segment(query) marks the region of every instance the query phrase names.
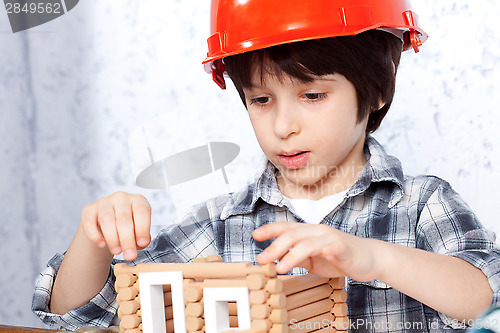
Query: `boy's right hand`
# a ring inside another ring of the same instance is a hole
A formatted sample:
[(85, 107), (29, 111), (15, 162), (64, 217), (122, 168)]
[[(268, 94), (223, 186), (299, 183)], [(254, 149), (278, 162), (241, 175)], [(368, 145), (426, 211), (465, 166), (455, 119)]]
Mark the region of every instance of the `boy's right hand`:
[(137, 256), (137, 251), (146, 247), (151, 241), (150, 231), (151, 223), (151, 209), (149, 203), (146, 198), (138, 194), (132, 194), (121, 192), (116, 192), (109, 196), (101, 199), (94, 203), (84, 207), (81, 213), (81, 225), (88, 239), (100, 248), (108, 247), (112, 255), (116, 255), (122, 253), (126, 260), (134, 260)]

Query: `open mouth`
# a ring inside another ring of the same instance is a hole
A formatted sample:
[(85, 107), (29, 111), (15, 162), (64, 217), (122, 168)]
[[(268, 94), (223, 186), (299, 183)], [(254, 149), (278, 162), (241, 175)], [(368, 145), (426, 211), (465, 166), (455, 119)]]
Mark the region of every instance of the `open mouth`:
[(279, 161), (283, 167), (290, 169), (297, 169), (305, 165), (309, 159), (310, 153), (309, 151), (304, 151), (302, 152), (295, 153), (289, 154), (286, 153), (280, 154), (278, 156)]

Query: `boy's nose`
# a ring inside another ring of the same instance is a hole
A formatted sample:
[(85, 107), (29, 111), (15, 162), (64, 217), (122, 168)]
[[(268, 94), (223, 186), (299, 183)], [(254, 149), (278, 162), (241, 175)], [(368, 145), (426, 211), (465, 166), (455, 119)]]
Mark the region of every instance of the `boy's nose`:
[(274, 128), (274, 132), (276, 136), (282, 139), (286, 139), (292, 135), (300, 133), (300, 126), (296, 112), (292, 106), (288, 105), (277, 105), (276, 110)]

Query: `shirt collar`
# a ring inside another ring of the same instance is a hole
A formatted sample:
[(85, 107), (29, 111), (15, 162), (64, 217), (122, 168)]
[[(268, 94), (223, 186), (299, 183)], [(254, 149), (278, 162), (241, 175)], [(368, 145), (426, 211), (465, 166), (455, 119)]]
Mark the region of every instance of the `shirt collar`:
[(380, 143), (371, 136), (368, 136), (366, 140), (364, 149), (366, 157), (368, 161), (358, 178), (356, 182), (346, 194), (350, 197), (355, 196), (367, 190), (372, 183), (378, 183), (385, 182), (392, 183), (395, 187), (389, 203), (389, 207), (392, 207), (400, 201), (404, 194), (404, 176), (401, 163), (396, 157), (388, 155)]
[(277, 170), (271, 162), (267, 161), (265, 168), (256, 181), (246, 187), (241, 191), (232, 194), (230, 199), (223, 209), (221, 215), (221, 219), (224, 220), (232, 215), (247, 214), (253, 211), (258, 200), (261, 199), (271, 205), (281, 207), (285, 205), (285, 200), (277, 185), (276, 176)]
[[(391, 197), (388, 207), (392, 207), (399, 202), (404, 194), (404, 177), (400, 161), (396, 158), (387, 154), (384, 149), (372, 136), (368, 136), (364, 147), (367, 163), (361, 172), (355, 184), (348, 190), (347, 195), (349, 197), (357, 196), (367, 190), (372, 183), (388, 182), (396, 185)], [(258, 200), (261, 199), (271, 205), (281, 207), (285, 205), (285, 200), (278, 188), (276, 177), (277, 170), (273, 164), (268, 161), (266, 167), (256, 181), (239, 192), (234, 193), (223, 209), (221, 215), (223, 220), (232, 215), (247, 214), (253, 211)]]

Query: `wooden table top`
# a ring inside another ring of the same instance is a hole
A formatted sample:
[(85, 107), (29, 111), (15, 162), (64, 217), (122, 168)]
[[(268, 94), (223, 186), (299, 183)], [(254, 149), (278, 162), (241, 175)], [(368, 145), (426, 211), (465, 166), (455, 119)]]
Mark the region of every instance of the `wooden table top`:
[[(67, 333), (71, 331), (49, 329), (29, 327), (15, 326), (6, 325), (0, 324), (0, 333), (63, 333)], [(72, 333), (118, 333), (119, 331), (118, 326), (113, 326), (108, 328), (100, 327), (86, 327), (80, 328)]]
[(4, 325), (0, 324), (0, 332), (3, 333), (50, 333), (61, 332), (57, 330), (38, 328), (17, 326), (14, 326)]

